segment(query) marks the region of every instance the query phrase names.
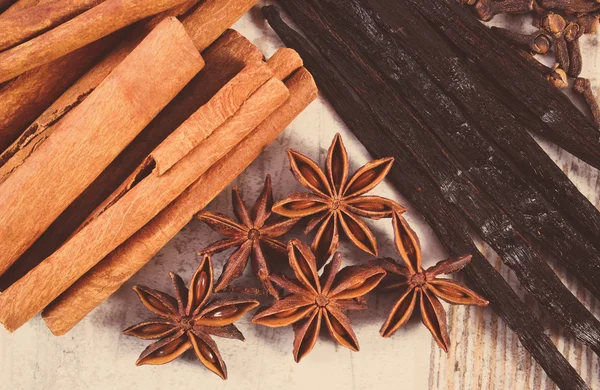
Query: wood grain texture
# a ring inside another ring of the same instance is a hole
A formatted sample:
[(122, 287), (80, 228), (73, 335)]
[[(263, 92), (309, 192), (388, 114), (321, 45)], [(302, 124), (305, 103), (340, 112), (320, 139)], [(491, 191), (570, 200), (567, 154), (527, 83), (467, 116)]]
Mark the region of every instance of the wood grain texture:
[(187, 2), (187, 0), (107, 0), (92, 9), (41, 35), (9, 50), (0, 53), (0, 83), (11, 79), (27, 71), (50, 62), (135, 22)]
[[(0, 185), (1, 242), (0, 275), (4, 272), (66, 208), (73, 201), (198, 72), (204, 63), (180, 22), (173, 18), (162, 22), (82, 104), (60, 123), (55, 131), (33, 155)], [(148, 78), (166, 80), (159, 85), (147, 82)], [(86, 128), (75, 136), (71, 129)], [(27, 218), (33, 219), (36, 223), (22, 223)], [(178, 63), (177, 69), (171, 66), (174, 61)]]

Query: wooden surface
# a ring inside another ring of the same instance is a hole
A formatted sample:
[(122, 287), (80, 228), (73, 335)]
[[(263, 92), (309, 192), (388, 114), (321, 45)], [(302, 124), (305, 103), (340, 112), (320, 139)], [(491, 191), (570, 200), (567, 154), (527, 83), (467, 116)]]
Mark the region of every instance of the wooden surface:
[[(334, 344), (324, 332), (313, 351), (299, 364), (294, 363), (292, 355), (292, 328), (274, 329), (250, 325), (248, 315), (238, 325), (248, 341), (216, 339), (229, 371), (229, 379), (224, 382), (204, 368), (190, 354), (164, 367), (135, 367), (135, 361), (148, 342), (121, 335), (123, 329), (151, 316), (139, 302), (131, 287), (135, 284), (144, 284), (170, 292), (169, 270), (179, 273), (187, 282), (198, 264), (197, 251), (221, 237), (200, 222), (193, 221), (176, 237), (138, 274), (66, 336), (53, 337), (39, 316), (12, 335), (0, 330), (0, 388), (24, 389), (42, 385), (46, 389), (79, 388), (93, 389), (170, 388), (200, 387), (214, 389), (379, 389), (551, 389), (555, 388), (535, 362), (520, 345), (518, 339), (490, 309), (455, 307), (447, 305), (452, 345), (447, 355), (439, 349), (417, 317), (390, 339), (380, 337), (378, 331), (393, 303), (393, 296), (370, 297), (368, 312), (351, 312), (350, 318), (360, 343), (361, 352), (355, 353)], [(272, 174), (276, 201), (301, 188), (288, 169), (286, 147), (295, 148), (323, 164), (329, 144), (336, 132), (341, 132), (349, 152), (352, 172), (370, 159), (365, 150), (344, 126), (323, 98), (319, 98), (233, 183), (241, 188), (247, 204), (251, 205), (260, 192), (266, 173)], [(561, 350), (593, 389), (600, 389), (600, 361), (590, 350), (566, 337), (544, 316), (548, 332)], [(593, 203), (600, 207), (600, 181), (598, 172), (552, 145), (540, 140), (550, 155)], [(387, 182), (371, 193), (392, 198), (409, 208), (407, 217), (421, 238), (426, 267), (446, 256), (431, 231), (403, 198)], [(282, 45), (255, 8), (235, 26), (269, 56)], [(587, 37), (583, 39), (584, 59), (584, 75), (591, 78), (596, 91), (600, 91), (600, 66), (597, 47), (598, 37)], [(394, 256), (390, 220), (368, 222), (376, 234), (381, 256)], [(562, 269), (555, 267), (560, 276), (599, 318), (600, 304), (581, 288)], [(516, 279), (488, 247), (483, 247), (484, 252), (537, 313), (542, 314), (518, 286)], [(208, 210), (232, 214), (230, 188), (208, 205)], [(344, 240), (341, 248), (346, 265), (369, 260), (369, 255), (354, 249)], [(217, 276), (230, 252), (214, 256)], [(520, 23), (519, 19), (499, 20), (494, 23)], [(306, 238), (298, 228), (290, 236)]]

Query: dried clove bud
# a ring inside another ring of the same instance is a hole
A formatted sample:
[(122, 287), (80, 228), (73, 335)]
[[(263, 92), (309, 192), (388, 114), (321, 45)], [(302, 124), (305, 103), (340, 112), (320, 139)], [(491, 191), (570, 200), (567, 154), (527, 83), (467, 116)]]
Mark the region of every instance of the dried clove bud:
[(570, 14), (587, 13), (594, 12), (600, 9), (600, 3), (595, 1), (585, 0), (538, 0), (541, 6), (547, 9), (552, 9), (564, 11), (565, 13)]
[(568, 80), (566, 72), (560, 68), (558, 64), (551, 68), (548, 68), (541, 64), (545, 68), (547, 68), (545, 76), (549, 83), (559, 89), (564, 89), (568, 87)]
[(507, 29), (496, 27), (492, 27), (491, 30), (496, 34), (504, 38), (518, 47), (524, 50), (529, 51), (535, 54), (546, 54), (549, 50), (551, 46), (551, 38), (542, 31), (537, 31), (530, 34), (521, 34)]
[(566, 41), (564, 37), (564, 31), (567, 26), (566, 20), (560, 15), (554, 13), (550, 13), (543, 18), (542, 23), (544, 30), (553, 35), (553, 45), (556, 61), (564, 71), (568, 72), (570, 64), (570, 59)]
[(568, 71), (568, 76), (575, 78), (579, 76), (582, 70), (582, 55), (580, 47), (579, 40), (583, 33), (583, 29), (576, 23), (570, 23), (566, 28), (564, 32), (564, 37), (567, 46), (570, 64)]
[(491, 20), (495, 15), (502, 14), (516, 14), (532, 12), (534, 0), (505, 0), (501, 1), (489, 0), (479, 0), (475, 6), (475, 11), (480, 20), (485, 21)]
[(600, 108), (596, 99), (593, 94), (591, 86), (589, 79), (583, 78), (577, 78), (573, 85), (573, 91), (578, 94), (581, 95), (591, 111), (594, 123), (599, 130), (600, 128)]
[(460, 0), (461, 4), (467, 5), (471, 6), (476, 4), (477, 0)]
[(600, 23), (600, 19), (599, 15), (595, 14), (582, 14), (577, 16), (576, 22), (582, 29), (584, 34), (594, 34), (597, 30)]
[(562, 34), (567, 25), (566, 21), (561, 15), (551, 12), (550, 11), (542, 20), (542, 28), (550, 34), (554, 36), (558, 34)]
[(532, 25), (537, 28), (540, 29), (542, 28), (542, 19), (551, 12), (539, 5), (538, 1), (534, 0), (533, 4), (532, 13)]

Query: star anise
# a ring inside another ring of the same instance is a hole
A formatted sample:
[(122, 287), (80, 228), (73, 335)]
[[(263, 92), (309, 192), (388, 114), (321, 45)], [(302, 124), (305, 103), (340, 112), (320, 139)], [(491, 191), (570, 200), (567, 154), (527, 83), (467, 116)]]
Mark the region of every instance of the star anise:
[(292, 172), (300, 184), (312, 192), (295, 193), (273, 206), (273, 212), (289, 217), (305, 217), (312, 216), (306, 228), (306, 235), (319, 224), (321, 225), (312, 243), (311, 247), (317, 258), (319, 269), (335, 251), (339, 244), (339, 225), (345, 234), (356, 246), (373, 255), (377, 255), (376, 239), (368, 226), (358, 216), (376, 219), (391, 216), (393, 209), (402, 212), (406, 210), (394, 201), (376, 196), (361, 196), (376, 187), (386, 176), (393, 164), (393, 158), (386, 158), (370, 162), (358, 169), (350, 179), (348, 156), (341, 137), (337, 133), (328, 151), (325, 174), (314, 161), (294, 150), (287, 150)]
[(271, 224), (265, 224), (271, 215), (271, 208), (273, 204), (272, 188), (270, 175), (267, 175), (263, 190), (256, 202), (250, 216), (237, 187), (233, 187), (232, 198), (234, 213), (239, 223), (220, 213), (213, 213), (206, 211), (198, 213), (197, 218), (209, 225), (212, 229), (229, 238), (218, 241), (200, 251), (198, 255), (217, 253), (233, 247), (239, 247), (229, 258), (224, 267), (215, 287), (216, 292), (221, 291), (233, 281), (241, 276), (250, 257), (252, 261), (252, 266), (254, 273), (268, 293), (276, 298), (280, 297), (279, 293), (269, 280), (270, 270), (263, 249), (266, 247), (282, 253), (286, 253), (286, 245), (275, 239), (287, 233), (297, 222), (299, 218), (281, 220)]
[(421, 248), (418, 238), (407, 222), (399, 213), (395, 212), (393, 216), (394, 235), (396, 248), (406, 266), (401, 265), (392, 259), (382, 259), (373, 262), (386, 270), (387, 276), (382, 286), (387, 291), (400, 291), (400, 296), (382, 327), (379, 333), (384, 337), (389, 337), (408, 322), (416, 306), (419, 307), (423, 323), (429, 330), (440, 347), (447, 353), (450, 341), (447, 329), (446, 312), (438, 298), (454, 304), (486, 306), (488, 301), (459, 282), (437, 277), (441, 274), (447, 274), (459, 271), (471, 261), (471, 254), (441, 261), (426, 270), (422, 266)]
[(323, 321), (331, 336), (337, 343), (354, 351), (359, 351), (358, 341), (343, 310), (354, 310), (366, 308), (363, 296), (375, 288), (385, 275), (385, 271), (379, 267), (370, 265), (348, 266), (340, 271), (342, 259), (339, 253), (335, 254), (332, 261), (326, 266), (320, 278), (317, 272), (316, 259), (309, 247), (294, 239), (288, 243), (288, 253), (290, 265), (297, 279), (293, 281), (282, 275), (271, 275), (272, 281), (291, 293), (276, 302), (253, 317), (252, 322), (270, 327), (281, 327), (292, 325), (295, 333), (294, 348), (293, 352), (295, 361), (298, 362), (311, 351), (315, 344)]
[(176, 299), (165, 293), (142, 286), (135, 286), (134, 289), (147, 309), (158, 315), (159, 319), (146, 321), (128, 328), (123, 333), (143, 339), (160, 339), (146, 348), (137, 361), (136, 365), (159, 365), (171, 362), (192, 348), (197, 357), (205, 366), (223, 379), (227, 379), (227, 370), (216, 344), (210, 335), (244, 341), (244, 335), (232, 324), (246, 313), (259, 305), (259, 301), (244, 299), (227, 299), (209, 300), (213, 290), (213, 277), (212, 264), (209, 256), (205, 256), (191, 279), (189, 292), (180, 276), (170, 272), (176, 294)]

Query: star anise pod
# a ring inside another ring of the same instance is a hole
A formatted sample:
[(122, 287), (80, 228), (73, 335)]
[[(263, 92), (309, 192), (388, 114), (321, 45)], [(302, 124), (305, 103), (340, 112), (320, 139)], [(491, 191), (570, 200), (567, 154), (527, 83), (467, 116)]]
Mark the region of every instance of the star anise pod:
[(407, 222), (400, 214), (395, 212), (393, 218), (395, 245), (405, 265), (401, 265), (392, 259), (381, 259), (373, 262), (386, 270), (387, 276), (382, 286), (387, 291), (400, 291), (400, 296), (382, 327), (379, 333), (384, 337), (389, 337), (408, 322), (416, 306), (419, 307), (424, 325), (429, 329), (435, 340), (442, 349), (447, 352), (450, 342), (447, 329), (446, 312), (438, 298), (454, 304), (486, 306), (489, 302), (460, 282), (447, 279), (438, 278), (438, 275), (453, 273), (459, 271), (471, 261), (471, 254), (441, 261), (426, 270), (423, 269), (420, 243), (416, 234), (409, 226)]
[(224, 267), (215, 287), (216, 292), (224, 289), (234, 280), (241, 276), (250, 257), (254, 273), (268, 293), (276, 298), (280, 297), (279, 293), (269, 280), (270, 270), (263, 249), (266, 247), (282, 253), (286, 253), (286, 245), (275, 239), (285, 234), (298, 222), (299, 218), (288, 219), (277, 221), (271, 224), (266, 223), (270, 216), (273, 203), (272, 188), (270, 175), (267, 175), (263, 190), (256, 202), (250, 215), (245, 205), (237, 187), (233, 188), (232, 195), (233, 211), (239, 223), (220, 213), (212, 213), (204, 210), (198, 214), (197, 218), (209, 225), (212, 229), (229, 238), (218, 241), (200, 251), (199, 255), (217, 253), (235, 247), (239, 247), (229, 258)]
[(305, 232), (307, 234), (318, 225), (320, 225), (311, 247), (317, 258), (319, 269), (338, 247), (340, 226), (348, 238), (359, 248), (375, 256), (377, 252), (376, 240), (368, 225), (358, 217), (377, 219), (391, 216), (393, 209), (402, 212), (406, 210), (394, 201), (377, 196), (361, 196), (375, 187), (383, 180), (393, 165), (393, 158), (386, 158), (370, 162), (358, 169), (350, 179), (348, 156), (341, 137), (337, 133), (328, 151), (325, 174), (314, 161), (294, 150), (287, 150), (292, 172), (301, 185), (311, 191), (295, 193), (273, 206), (273, 212), (289, 217), (311, 217)]
[(293, 352), (295, 361), (298, 362), (311, 351), (315, 344), (323, 322), (324, 322), (331, 336), (337, 343), (354, 351), (359, 351), (358, 341), (343, 310), (362, 309), (366, 307), (363, 296), (375, 288), (385, 275), (385, 271), (379, 267), (371, 265), (349, 266), (340, 271), (342, 259), (339, 253), (335, 254), (332, 261), (326, 266), (320, 278), (317, 272), (316, 259), (309, 247), (294, 239), (288, 243), (288, 253), (290, 265), (297, 279), (292, 280), (282, 275), (271, 275), (272, 281), (291, 293), (260, 312), (253, 317), (252, 322), (270, 327), (281, 327), (292, 325), (295, 333), (294, 348)]
[(246, 313), (259, 305), (259, 301), (244, 299), (225, 299), (209, 300), (213, 290), (213, 277), (212, 264), (209, 256), (205, 256), (191, 280), (189, 292), (180, 276), (170, 272), (176, 294), (176, 299), (165, 293), (142, 286), (135, 286), (134, 289), (147, 309), (158, 315), (159, 319), (146, 321), (128, 328), (123, 333), (143, 339), (159, 339), (146, 348), (137, 361), (136, 365), (159, 365), (171, 362), (192, 348), (203, 365), (223, 379), (227, 379), (227, 370), (216, 344), (210, 335), (244, 341), (244, 335), (232, 324)]

